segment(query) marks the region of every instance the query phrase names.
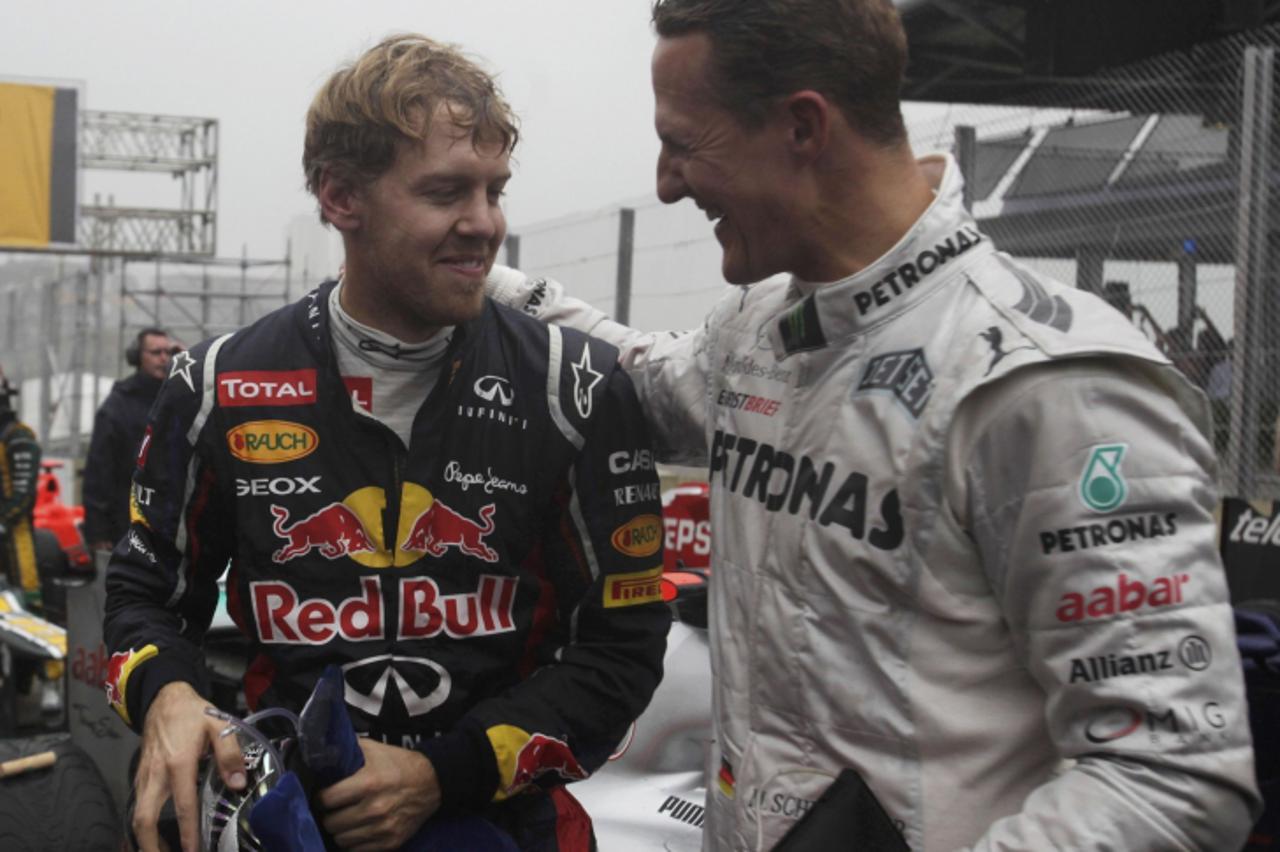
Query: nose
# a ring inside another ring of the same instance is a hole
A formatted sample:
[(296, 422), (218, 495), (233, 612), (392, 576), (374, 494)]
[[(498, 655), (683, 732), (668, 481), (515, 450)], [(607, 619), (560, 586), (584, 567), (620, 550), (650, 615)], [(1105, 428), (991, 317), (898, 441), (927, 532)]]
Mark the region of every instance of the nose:
[(661, 202), (668, 204), (675, 203), (687, 195), (688, 191), (678, 161), (670, 155), (664, 146), (660, 151), (657, 164), (657, 194)]
[(490, 199), (487, 193), (480, 193), (473, 197), (462, 214), (457, 224), (458, 235), (487, 241), (500, 240), (505, 236), (505, 215), (499, 203)]

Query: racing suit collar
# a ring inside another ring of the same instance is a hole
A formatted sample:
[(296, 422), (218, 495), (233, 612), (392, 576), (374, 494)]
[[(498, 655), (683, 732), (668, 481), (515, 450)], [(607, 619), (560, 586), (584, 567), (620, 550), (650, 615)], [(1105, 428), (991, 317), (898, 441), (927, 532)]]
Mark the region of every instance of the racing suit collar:
[(788, 292), (788, 307), (772, 321), (769, 336), (775, 356), (781, 360), (797, 352), (823, 348), (828, 344), (862, 332), (911, 308), (953, 277), (958, 269), (994, 249), (963, 207), (963, 179), (955, 159), (949, 153), (920, 158), (927, 175), (936, 173), (939, 159), (943, 166), (932, 203), (895, 245), (871, 265), (840, 281), (816, 284), (792, 278)]

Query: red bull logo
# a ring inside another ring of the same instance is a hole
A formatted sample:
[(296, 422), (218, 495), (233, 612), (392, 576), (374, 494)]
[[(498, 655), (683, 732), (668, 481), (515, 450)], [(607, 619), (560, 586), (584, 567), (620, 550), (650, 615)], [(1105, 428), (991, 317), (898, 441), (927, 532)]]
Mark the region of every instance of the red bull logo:
[(430, 579), (405, 579), (401, 581), (400, 596), (402, 608), (399, 639), (429, 638), (442, 634), (457, 639), (498, 634), (515, 630), (513, 607), (518, 582), (515, 578), (492, 575), (481, 575), (476, 593), (442, 595), (436, 582)]
[(407, 552), (424, 552), (436, 557), (444, 556), (449, 547), (457, 547), (464, 553), (490, 563), (498, 562), (498, 553), (487, 545), (483, 539), (496, 529), (492, 519), (496, 509), (495, 503), (487, 504), (479, 510), (480, 523), (473, 521), (436, 499), (431, 501), (431, 505), (415, 519), (400, 549)]
[(287, 543), (272, 555), (274, 563), (282, 564), (316, 550), (325, 558), (330, 560), (355, 553), (376, 551), (378, 549), (370, 537), (358, 515), (343, 502), (333, 502), (303, 519), (290, 524), (290, 513), (285, 507), (273, 504), (269, 507), (274, 518), (273, 532)]
[(112, 654), (107, 667), (107, 676), (103, 684), (109, 704), (126, 723), (130, 723), (125, 697), (128, 678), (134, 669), (140, 664), (158, 654), (158, 648), (154, 645), (148, 645), (139, 650), (130, 649), (129, 651)]
[(326, 643), (337, 637), (350, 641), (364, 641), (384, 638), (380, 578), (366, 577), (361, 580), (361, 594), (344, 600), (336, 604), (323, 598), (300, 600), (296, 591), (290, 584), (276, 581), (250, 583), (250, 590), (259, 637), (263, 643), (316, 645)]
[(337, 639), (354, 642), (385, 639), (387, 623), (398, 624), (397, 639), (431, 638), (442, 634), (458, 640), (515, 631), (514, 604), (518, 581), (512, 577), (481, 575), (474, 591), (443, 595), (434, 579), (408, 578), (400, 580), (399, 613), (383, 609), (394, 605), (382, 596), (380, 577), (363, 577), (360, 582), (361, 593), (336, 603), (324, 598), (302, 599), (291, 584), (280, 581), (250, 582), (250, 593), (259, 639), (265, 644), (321, 645)]
[(564, 781), (584, 780), (588, 774), (582, 767), (567, 744), (562, 740), (535, 732), (516, 754), (514, 769), (510, 782), (505, 787), (506, 792), (511, 793), (531, 784), (538, 778), (549, 773), (554, 773)]

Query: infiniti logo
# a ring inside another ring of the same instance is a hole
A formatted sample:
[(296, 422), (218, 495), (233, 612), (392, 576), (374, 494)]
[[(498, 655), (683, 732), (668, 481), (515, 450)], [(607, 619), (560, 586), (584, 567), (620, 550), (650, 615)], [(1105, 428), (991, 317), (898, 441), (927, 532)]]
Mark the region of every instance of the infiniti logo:
[(493, 402), (496, 396), (499, 403), (504, 406), (510, 406), (514, 399), (514, 392), (506, 378), (490, 375), (486, 375), (477, 379), (474, 385), (474, 391), (480, 398), (488, 402)]
[[(368, 658), (343, 665), (345, 685), (344, 699), (347, 703), (372, 716), (377, 716), (381, 713), (389, 681), (394, 680), (404, 706), (410, 716), (423, 715), (442, 705), (448, 699), (451, 689), (451, 678), (447, 670), (433, 661), (423, 658), (408, 657), (388, 654)], [(384, 662), (386, 666), (368, 693), (363, 693), (353, 687), (348, 676), (353, 670), (376, 665)], [(418, 694), (398, 668), (407, 666), (422, 667), (430, 671), (411, 671), (411, 677), (420, 682), (424, 675), (430, 679), (432, 671), (438, 683), (425, 695)]]

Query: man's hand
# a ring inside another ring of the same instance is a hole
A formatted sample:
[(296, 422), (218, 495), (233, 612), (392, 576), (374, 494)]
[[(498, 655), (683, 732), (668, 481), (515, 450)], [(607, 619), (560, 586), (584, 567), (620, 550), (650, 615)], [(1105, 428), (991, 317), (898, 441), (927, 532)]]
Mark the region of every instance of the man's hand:
[(175, 682), (162, 687), (148, 710), (144, 725), (141, 754), (134, 782), (136, 797), (132, 826), (141, 852), (161, 852), (157, 823), (161, 809), (169, 796), (173, 798), (184, 852), (196, 852), (200, 849), (198, 785), (197, 771), (200, 758), (211, 746), (223, 781), (229, 789), (242, 790), (246, 782), (244, 761), (236, 737), (219, 737), (227, 723), (204, 713), (210, 704), (187, 683)]
[(366, 763), (358, 772), (323, 790), (318, 799), (325, 810), (322, 823), (341, 848), (363, 852), (399, 849), (439, 807), (441, 797), (437, 778), (431, 762), (421, 753), (362, 738), (359, 742)]

